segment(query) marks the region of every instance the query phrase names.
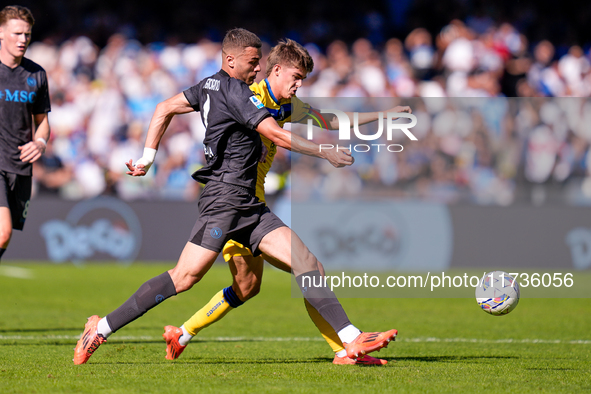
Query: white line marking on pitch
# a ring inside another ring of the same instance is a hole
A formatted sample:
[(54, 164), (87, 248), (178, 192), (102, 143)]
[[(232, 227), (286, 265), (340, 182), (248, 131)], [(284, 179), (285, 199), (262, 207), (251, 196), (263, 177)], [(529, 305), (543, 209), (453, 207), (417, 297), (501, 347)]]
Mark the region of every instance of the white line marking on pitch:
[(14, 278), (25, 279), (33, 279), (34, 277), (33, 271), (30, 269), (12, 266), (0, 265), (0, 275)]
[[(397, 342), (426, 343), (431, 342), (438, 342), (451, 343), (455, 342), (468, 343), (514, 343), (518, 344), (522, 343), (535, 344), (576, 344), (591, 345), (591, 340), (529, 339), (495, 339), (459, 338), (446, 338), (424, 337), (422, 338), (403, 338), (397, 339)], [(322, 337), (199, 337), (197, 340), (201, 342), (213, 341), (214, 342), (232, 342), (247, 341), (270, 342), (294, 342), (323, 341)], [(0, 340), (54, 340), (58, 339), (73, 340), (78, 340), (80, 335), (41, 335), (37, 336), (31, 335), (0, 335)], [(109, 339), (109, 342), (118, 341), (163, 341), (161, 336), (115, 336)]]

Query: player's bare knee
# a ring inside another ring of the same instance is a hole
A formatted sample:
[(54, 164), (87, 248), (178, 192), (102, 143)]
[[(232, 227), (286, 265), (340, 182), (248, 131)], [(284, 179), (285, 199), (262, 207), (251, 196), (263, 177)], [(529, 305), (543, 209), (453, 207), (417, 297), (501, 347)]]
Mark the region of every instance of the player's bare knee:
[(8, 244), (11, 238), (12, 234), (12, 229), (8, 228), (9, 229), (0, 229), (0, 247), (1, 247)]
[(180, 273), (173, 270), (169, 272), (175, 286), (177, 293), (181, 293), (190, 289), (197, 283), (201, 280), (202, 276), (197, 275), (193, 275), (189, 273)]
[(309, 251), (307, 250), (305, 254), (302, 258), (301, 261), (302, 259), (301, 265), (302, 265), (301, 269), (303, 272), (314, 271), (319, 269), (318, 261), (314, 255)]
[(256, 283), (252, 283), (250, 287), (245, 291), (247, 292), (243, 292), (243, 297), (242, 301), (246, 301), (254, 297), (259, 294), (260, 290), (260, 282), (254, 282)]
[(250, 280), (243, 280), (239, 281), (239, 282), (235, 280), (232, 286), (240, 300), (244, 302), (254, 297), (259, 294), (261, 282), (256, 278), (250, 278)]
[(191, 280), (191, 278), (184, 278), (184, 279), (178, 282), (174, 282), (177, 293), (180, 293), (191, 289), (198, 281)]
[(317, 261), (318, 270), (319, 270), (321, 275), (324, 276), (325, 276), (325, 271), (324, 267), (321, 263), (320, 261)]

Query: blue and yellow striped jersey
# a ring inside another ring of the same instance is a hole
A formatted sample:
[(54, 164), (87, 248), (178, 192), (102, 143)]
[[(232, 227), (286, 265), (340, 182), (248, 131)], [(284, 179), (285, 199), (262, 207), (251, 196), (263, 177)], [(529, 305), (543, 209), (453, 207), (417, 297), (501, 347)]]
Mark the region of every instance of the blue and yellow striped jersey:
[[(290, 99), (285, 99), (278, 101), (275, 97), (267, 79), (249, 86), (251, 90), (263, 104), (272, 116), (282, 128), (286, 122), (302, 122), (309, 114), (311, 107), (294, 96)], [(265, 163), (258, 163), (257, 174), (256, 195), (260, 201), (265, 202), (264, 187), (265, 178), (270, 169), (277, 151), (277, 147), (267, 138), (262, 135), (260, 136), (268, 151), (267, 157)]]

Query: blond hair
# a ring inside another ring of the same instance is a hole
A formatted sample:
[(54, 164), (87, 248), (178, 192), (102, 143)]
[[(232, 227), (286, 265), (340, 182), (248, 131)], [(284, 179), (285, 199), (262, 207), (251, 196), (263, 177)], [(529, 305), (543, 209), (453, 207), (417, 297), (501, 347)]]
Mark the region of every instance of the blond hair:
[(28, 23), (32, 26), (34, 25), (35, 21), (31, 12), (28, 8), (21, 6), (16, 5), (12, 6), (6, 6), (0, 13), (0, 26), (6, 24), (9, 20), (14, 19), (19, 19), (24, 21)]
[(268, 77), (271, 73), (274, 66), (278, 65), (295, 67), (310, 74), (314, 67), (314, 63), (312, 58), (306, 49), (298, 43), (290, 39), (285, 40), (281, 40), (277, 45), (273, 47), (267, 59), (266, 76)]

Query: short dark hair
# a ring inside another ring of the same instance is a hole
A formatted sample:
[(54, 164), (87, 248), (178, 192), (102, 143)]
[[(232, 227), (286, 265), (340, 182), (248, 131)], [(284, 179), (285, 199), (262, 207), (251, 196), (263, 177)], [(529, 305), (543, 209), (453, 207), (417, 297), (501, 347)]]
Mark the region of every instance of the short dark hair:
[(11, 6), (7, 6), (0, 11), (0, 26), (4, 25), (7, 22), (12, 19), (19, 19), (24, 21), (28, 23), (32, 26), (34, 25), (35, 21), (31, 12), (28, 8), (22, 6), (15, 5)]
[(267, 59), (266, 74), (267, 78), (269, 76), (272, 70), (275, 65), (292, 66), (308, 73), (312, 72), (314, 65), (313, 60), (309, 53), (303, 46), (291, 39), (284, 40), (281, 40), (277, 45), (273, 47)]
[(241, 28), (235, 28), (228, 31), (225, 36), (222, 43), (222, 50), (224, 53), (228, 53), (233, 50), (240, 49), (242, 52), (245, 48), (252, 47), (257, 48), (257, 49), (262, 47), (262, 43), (259, 37), (255, 34), (245, 29)]

